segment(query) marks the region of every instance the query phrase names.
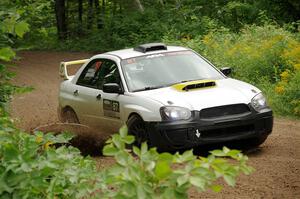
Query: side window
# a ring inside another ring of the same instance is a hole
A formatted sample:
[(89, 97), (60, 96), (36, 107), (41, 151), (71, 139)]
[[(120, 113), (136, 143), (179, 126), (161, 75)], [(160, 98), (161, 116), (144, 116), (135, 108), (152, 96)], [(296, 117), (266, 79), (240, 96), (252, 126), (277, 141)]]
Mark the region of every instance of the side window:
[(83, 71), (78, 80), (77, 83), (79, 85), (95, 88), (102, 90), (103, 86), (103, 84), (108, 83), (116, 83), (121, 84), (121, 81), (117, 65), (114, 61), (103, 59), (99, 59), (101, 60), (97, 60), (93, 61), (89, 64), (87, 66)]
[(81, 74), (77, 82), (78, 85), (86, 86), (88, 87), (97, 88), (98, 75), (103, 64), (103, 61), (101, 60), (93, 60), (88, 64)]
[(101, 89), (102, 90), (104, 84), (107, 83), (116, 83), (120, 84), (121, 82), (121, 81), (117, 65), (116, 64), (116, 63), (110, 60), (106, 60), (104, 61), (99, 74), (98, 73), (98, 78), (99, 80), (97, 84), (97, 88)]

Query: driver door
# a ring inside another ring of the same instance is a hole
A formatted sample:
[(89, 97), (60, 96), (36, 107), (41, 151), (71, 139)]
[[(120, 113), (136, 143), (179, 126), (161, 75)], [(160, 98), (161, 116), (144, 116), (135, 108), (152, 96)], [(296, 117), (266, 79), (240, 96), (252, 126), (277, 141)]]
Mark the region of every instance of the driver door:
[(107, 83), (116, 83), (120, 85), (122, 88), (122, 85), (119, 71), (117, 65), (114, 61), (107, 59), (102, 59), (103, 63), (98, 77), (98, 89), (101, 90), (102, 95), (101, 106), (101, 116), (99, 119), (99, 125), (101, 122), (101, 127), (106, 131), (104, 132), (112, 133), (116, 133), (123, 124), (121, 120), (121, 116), (123, 112), (122, 99), (124, 97), (122, 94), (108, 93), (104, 93), (103, 90), (103, 85)]

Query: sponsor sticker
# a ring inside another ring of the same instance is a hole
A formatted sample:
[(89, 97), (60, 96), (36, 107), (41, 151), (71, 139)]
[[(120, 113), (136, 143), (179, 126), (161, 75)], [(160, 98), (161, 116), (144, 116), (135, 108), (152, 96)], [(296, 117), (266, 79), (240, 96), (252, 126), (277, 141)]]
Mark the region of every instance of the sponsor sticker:
[(104, 116), (115, 118), (120, 118), (120, 113), (119, 102), (117, 101), (105, 99), (103, 99), (103, 106)]

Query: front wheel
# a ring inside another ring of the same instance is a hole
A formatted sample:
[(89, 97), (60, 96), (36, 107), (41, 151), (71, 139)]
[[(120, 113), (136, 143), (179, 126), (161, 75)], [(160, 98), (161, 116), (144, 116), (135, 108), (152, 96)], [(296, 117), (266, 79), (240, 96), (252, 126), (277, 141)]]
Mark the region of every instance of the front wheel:
[(134, 146), (135, 145), (139, 147), (140, 147), (142, 143), (147, 141), (149, 145), (149, 138), (148, 133), (146, 129), (145, 123), (141, 117), (137, 115), (132, 115), (127, 122), (128, 130), (129, 134), (134, 136), (135, 138)]

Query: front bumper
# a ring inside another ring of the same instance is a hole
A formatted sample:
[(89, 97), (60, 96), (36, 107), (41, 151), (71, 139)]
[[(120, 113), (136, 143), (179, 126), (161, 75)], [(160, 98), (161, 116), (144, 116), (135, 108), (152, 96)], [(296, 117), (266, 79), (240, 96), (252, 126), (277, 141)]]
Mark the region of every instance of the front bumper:
[(166, 122), (148, 122), (146, 126), (149, 133), (150, 144), (162, 151), (169, 151), (185, 149), (189, 149), (200, 145), (225, 142), (230, 141), (248, 139), (257, 137), (266, 136), (272, 132), (273, 124), (273, 115), (271, 109), (266, 109), (259, 113), (253, 110), (250, 113), (237, 115), (220, 117), (212, 119), (200, 119), (199, 112), (194, 110), (192, 119), (186, 121)]

